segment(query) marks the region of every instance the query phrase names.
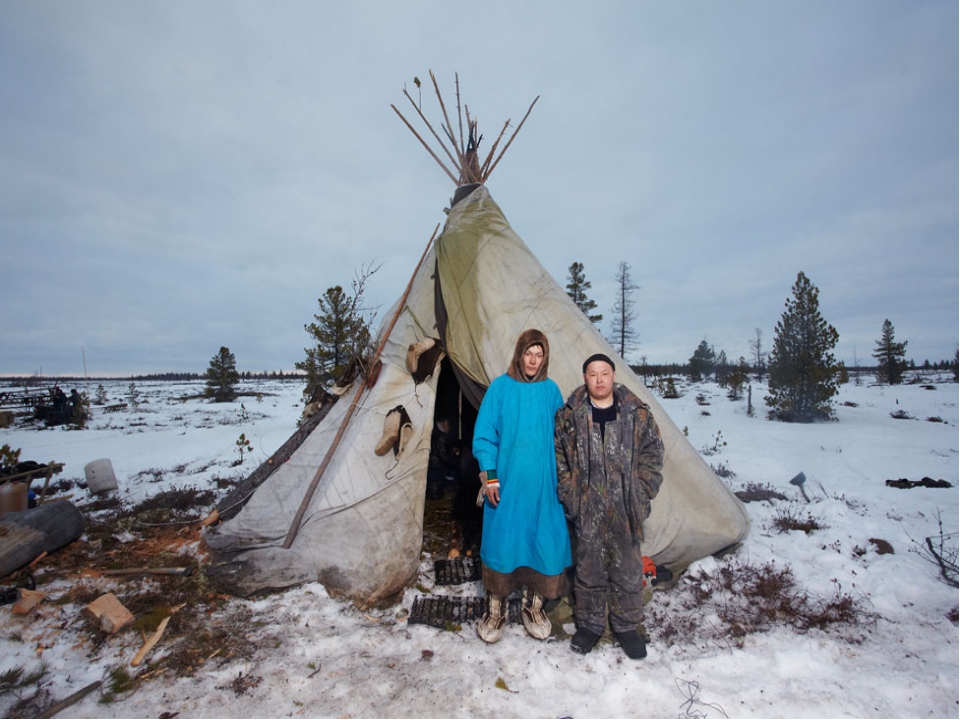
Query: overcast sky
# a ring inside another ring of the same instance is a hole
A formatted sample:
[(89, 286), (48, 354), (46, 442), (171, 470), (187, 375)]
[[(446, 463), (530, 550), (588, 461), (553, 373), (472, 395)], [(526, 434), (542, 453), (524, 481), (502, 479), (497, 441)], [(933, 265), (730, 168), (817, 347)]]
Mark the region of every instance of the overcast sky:
[(234, 351), (239, 370), (292, 370), (310, 339), (304, 330), (327, 287), (348, 284), (365, 266), (380, 265), (367, 287), (367, 301), (383, 316), (401, 293), (455, 187), (389, 108), (392, 102), (412, 118), (403, 90), (422, 78), (424, 111), (439, 124), (439, 112), (428, 81), (431, 68), (451, 104), (458, 72), (462, 96), (490, 146), (505, 119), (517, 123), (538, 94), (541, 100), (487, 185), (512, 225), (562, 286), (572, 261), (583, 262), (608, 335), (617, 266), (622, 259), (631, 266), (640, 343), (630, 360), (686, 361), (703, 338), (732, 360), (748, 355), (758, 327), (767, 350), (799, 270), (820, 289), (820, 312), (839, 332), (838, 359), (868, 361), (886, 317), (916, 362), (953, 358), (958, 341), (958, 3), (954, 0), (651, 2), (176, 2), (0, 2), (0, 373), (83, 374), (129, 374), (175, 371), (203, 372), (222, 344)]

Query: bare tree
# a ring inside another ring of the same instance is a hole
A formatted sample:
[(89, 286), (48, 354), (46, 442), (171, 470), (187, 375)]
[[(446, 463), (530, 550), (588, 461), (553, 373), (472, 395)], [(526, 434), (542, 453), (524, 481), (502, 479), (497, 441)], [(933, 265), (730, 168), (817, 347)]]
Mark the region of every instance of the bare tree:
[(755, 377), (758, 382), (762, 381), (765, 370), (765, 362), (766, 354), (763, 350), (762, 339), (762, 331), (758, 326), (755, 330), (755, 339), (751, 341), (750, 347), (753, 351), (755, 366)]
[(639, 342), (639, 335), (634, 326), (636, 319), (635, 302), (633, 298), (634, 291), (640, 288), (632, 282), (630, 274), (630, 265), (625, 261), (620, 261), (616, 275), (617, 287), (617, 298), (612, 309), (612, 322), (613, 343), (622, 358), (626, 359), (627, 352), (635, 349)]

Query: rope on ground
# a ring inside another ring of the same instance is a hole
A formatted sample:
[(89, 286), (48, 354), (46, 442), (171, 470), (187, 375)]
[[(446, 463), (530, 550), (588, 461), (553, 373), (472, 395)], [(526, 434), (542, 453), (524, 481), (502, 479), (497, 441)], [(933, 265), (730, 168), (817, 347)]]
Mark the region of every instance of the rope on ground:
[(699, 719), (708, 718), (707, 714), (700, 710), (694, 708), (694, 705), (708, 707), (722, 714), (725, 719), (729, 717), (719, 704), (707, 703), (697, 699), (696, 696), (700, 691), (700, 684), (696, 681), (689, 681), (679, 678), (675, 678), (675, 682), (680, 693), (686, 698), (685, 702), (681, 704), (679, 717), (684, 718), (694, 718)]

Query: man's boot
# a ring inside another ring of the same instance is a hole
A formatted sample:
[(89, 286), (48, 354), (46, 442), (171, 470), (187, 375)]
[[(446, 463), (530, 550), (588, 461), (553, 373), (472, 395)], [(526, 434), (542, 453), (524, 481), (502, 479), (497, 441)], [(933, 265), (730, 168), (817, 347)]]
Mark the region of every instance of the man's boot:
[(480, 638), (487, 643), (495, 643), (501, 639), (506, 618), (506, 598), (488, 592), (487, 599), (487, 611), (477, 625), (477, 631)]
[(550, 636), (552, 627), (551, 623), (543, 609), (543, 596), (524, 588), (521, 612), (522, 622), (528, 634), (535, 639), (544, 640)]
[(601, 635), (591, 630), (584, 628), (579, 628), (576, 632), (571, 641), (571, 650), (581, 655), (585, 655), (592, 651), (601, 637)]
[(616, 632), (614, 634), (625, 653), (631, 659), (639, 660), (645, 658), (647, 654), (645, 641), (642, 635), (636, 630), (628, 630), (630, 631)]

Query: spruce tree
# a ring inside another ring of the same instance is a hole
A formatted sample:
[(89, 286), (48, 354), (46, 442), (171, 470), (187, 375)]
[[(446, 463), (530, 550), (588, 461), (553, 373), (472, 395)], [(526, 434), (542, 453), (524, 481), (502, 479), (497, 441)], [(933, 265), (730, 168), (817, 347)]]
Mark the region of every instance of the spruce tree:
[(714, 365), (714, 379), (720, 387), (726, 387), (730, 371), (730, 365), (725, 352), (722, 348), (721, 351), (716, 355), (716, 359)]
[(591, 313), (597, 306), (596, 302), (589, 298), (585, 292), (593, 286), (585, 277), (583, 263), (575, 262), (568, 268), (569, 280), (566, 286), (567, 294), (593, 323), (601, 322), (604, 316), (600, 313)]
[(728, 390), (727, 397), (732, 400), (737, 400), (741, 398), (744, 386), (748, 384), (750, 373), (750, 366), (742, 355), (738, 363), (730, 372), (728, 378)]
[(819, 311), (819, 291), (801, 270), (793, 287), (793, 298), (786, 301), (786, 309), (776, 327), (773, 347), (768, 368), (770, 393), (765, 399), (766, 404), (772, 408), (769, 416), (789, 422), (810, 422), (819, 418), (829, 418), (831, 414), (831, 399), (838, 391), (836, 362), (832, 352), (839, 338), (837, 330), (825, 321)]
[(904, 359), (907, 341), (899, 343), (894, 340), (894, 327), (889, 319), (884, 320), (881, 337), (876, 343), (876, 347), (872, 355), (878, 362), (876, 374), (879, 382), (891, 385), (901, 383), (907, 364)]
[(213, 356), (205, 375), (206, 379), (205, 396), (211, 398), (216, 402), (228, 402), (233, 400), (236, 396), (235, 386), (239, 383), (240, 377), (236, 369), (236, 360), (234, 355), (227, 347), (222, 346), (217, 354)]
[(307, 376), (307, 386), (304, 395), (310, 398), (318, 387), (324, 386), (327, 382), (340, 376), (353, 359), (363, 357), (371, 341), (371, 331), (360, 307), (360, 298), (362, 294), (362, 285), (358, 288), (355, 282), (354, 296), (348, 295), (340, 285), (329, 288), (319, 300), (320, 312), (314, 315), (315, 322), (303, 326), (315, 344), (305, 349), (306, 359), (295, 364), (297, 368), (304, 371)]
[(704, 338), (694, 352), (688, 362), (689, 366), (689, 376), (691, 381), (698, 382), (707, 377), (713, 372), (715, 364), (715, 352)]

